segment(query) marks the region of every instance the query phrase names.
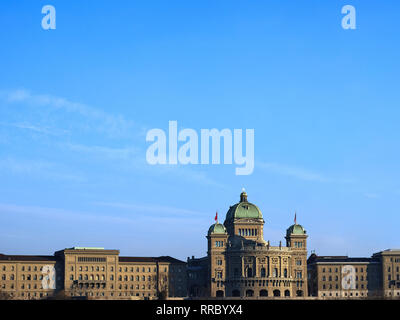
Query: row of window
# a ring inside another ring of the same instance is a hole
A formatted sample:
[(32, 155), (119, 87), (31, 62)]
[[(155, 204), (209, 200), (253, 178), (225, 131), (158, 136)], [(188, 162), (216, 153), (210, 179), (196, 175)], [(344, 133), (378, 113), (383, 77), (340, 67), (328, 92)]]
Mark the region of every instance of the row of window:
[(106, 258), (104, 257), (78, 257), (78, 262), (106, 262)]
[[(75, 288), (75, 285), (71, 285), (71, 289), (106, 289), (107, 287), (105, 283), (89, 283), (80, 283)], [(127, 290), (131, 289), (132, 290), (136, 289), (139, 290), (140, 288), (144, 290), (147, 288), (149, 290), (153, 289), (155, 290), (156, 289), (156, 285), (136, 285), (129, 285), (131, 286), (125, 285), (121, 285), (121, 283), (118, 287), (119, 290), (123, 290), (123, 289)], [(111, 290), (113, 290), (115, 285), (111, 284), (109, 286)]]
[[(29, 275), (31, 274), (26, 275), (22, 274), (24, 275), (21, 275), (21, 280), (25, 281), (26, 280), (30, 281), (31, 280), (41, 280), (43, 279), (43, 275), (42, 274), (38, 275), (34, 274), (35, 275)], [(10, 274), (8, 280), (9, 280), (13, 281), (16, 278), (14, 274)], [(6, 282), (7, 278), (6, 274), (3, 274), (1, 278), (4, 282), (5, 280)]]
[(257, 236), (257, 234), (258, 230), (256, 229), (238, 229), (238, 232), (239, 236)]
[(303, 242), (301, 242), (295, 241), (294, 243), (294, 247), (297, 248), (302, 248), (303, 246)]
[(224, 245), (224, 241), (215, 241), (215, 247), (223, 247)]
[[(391, 281), (392, 279), (392, 277), (390, 273), (388, 276), (388, 281)], [(399, 279), (400, 281), (400, 276), (398, 273), (396, 277), (398, 281)]]
[[(49, 295), (48, 293), (36, 292), (29, 292), (25, 293), (23, 292), (18, 296), (23, 297), (41, 297), (39, 298), (45, 297)], [(14, 294), (14, 293), (10, 293), (10, 294), (13, 298)], [(19, 295), (14, 295), (17, 296)]]
[[(91, 266), (79, 266), (79, 271), (89, 271), (89, 269), (92, 271), (105, 271), (105, 267), (103, 266), (95, 266), (97, 267)], [(131, 268), (125, 267), (124, 269), (121, 267), (118, 268), (119, 272), (129, 272), (130, 269), (130, 272), (140, 272), (140, 268), (139, 267), (133, 268), (135, 267), (129, 267)], [(152, 272), (150, 267), (147, 268), (143, 267), (142, 268), (142, 272)], [(110, 268), (110, 272), (114, 272), (114, 268), (112, 265)], [(70, 271), (74, 271), (74, 266), (70, 266)], [(153, 272), (157, 272), (157, 268), (155, 266), (153, 269)], [(167, 272), (167, 268), (164, 268), (164, 272)], [(179, 273), (181, 270), (181, 268), (179, 268)]]
[[(105, 275), (89, 275), (85, 274), (85, 275), (80, 274), (77, 280), (81, 280), (94, 281), (94, 280), (99, 281), (105, 281)], [(139, 276), (133, 277), (135, 276), (129, 276), (131, 277), (126, 276), (122, 277), (121, 274), (118, 278), (118, 281), (146, 281), (146, 276)], [(154, 276), (147, 276), (147, 281), (156, 281), (156, 277)], [(110, 275), (110, 281), (114, 281), (114, 275)], [(75, 276), (71, 274), (70, 276), (70, 280), (73, 281)], [(171, 277), (170, 276), (170, 281), (173, 282), (175, 278)], [(182, 277), (178, 277), (178, 282), (182, 281)]]
[[(46, 297), (50, 294), (41, 292), (23, 292), (18, 295), (14, 295), (14, 293), (9, 293), (12, 297), (16, 296), (25, 297), (34, 297), (41, 298)], [(124, 292), (116, 293), (116, 296), (137, 296), (146, 297), (157, 296), (157, 294), (155, 293), (142, 293)], [(103, 297), (106, 295), (105, 292), (92, 292), (86, 293), (88, 292), (78, 292), (77, 295), (82, 296), (92, 296)], [(114, 292), (110, 292), (110, 296), (114, 297)], [(73, 295), (71, 292), (71, 296)]]
[[(91, 266), (80, 266), (78, 271), (89, 271), (89, 269), (92, 271), (105, 271), (105, 267), (103, 266), (95, 266), (97, 267)], [(41, 271), (43, 270), (43, 266), (26, 266), (22, 265), (20, 270), (23, 271)], [(136, 270), (136, 272), (140, 272), (140, 268), (139, 267), (133, 268), (135, 267), (129, 267), (131, 268), (125, 267), (126, 268), (119, 267), (119, 272), (123, 272), (123, 270), (127, 273), (129, 269), (131, 273), (135, 271), (133, 270)], [(10, 266), (9, 265), (7, 269), (7, 266), (3, 265), (2, 267), (2, 271), (15, 271), (15, 267), (14, 265)], [(175, 268), (171, 266), (169, 271), (176, 272), (182, 272), (182, 268), (180, 267), (175, 267)], [(148, 267), (143, 267), (141, 268), (142, 272), (151, 272), (152, 268)], [(110, 268), (110, 272), (114, 272), (114, 268), (112, 265)], [(70, 271), (74, 271), (74, 266), (70, 266)], [(168, 272), (168, 267), (164, 267), (164, 272)], [(157, 272), (157, 268), (155, 266), (152, 271)], [(103, 259), (101, 258), (92, 258), (95, 259)], [(222, 242), (220, 246), (223, 246), (223, 242)], [(82, 259), (85, 257), (81, 257)]]
[[(398, 267), (396, 267), (396, 272), (400, 272), (400, 268)], [(392, 272), (390, 271), (392, 270), (390, 266), (388, 268), (388, 272)], [(394, 269), (393, 268), (393, 270), (394, 270)]]
[[(122, 293), (118, 293), (117, 296), (128, 296), (135, 297), (133, 296), (142, 297), (149, 297), (153, 296), (156, 297), (157, 295), (155, 292), (154, 294), (148, 293), (137, 293), (129, 292), (126, 292)], [(81, 296), (91, 296), (104, 297), (106, 293), (102, 292), (95, 292), (97, 293), (91, 292), (88, 293), (84, 292), (79, 292), (78, 295)], [(113, 297), (114, 295), (113, 291), (112, 293), (111, 291), (110, 296)]]
[[(37, 284), (32, 284), (34, 285), (28, 284), (25, 286), (25, 284), (21, 284), (20, 288), (23, 289), (43, 289), (41, 285), (38, 286)], [(13, 283), (9, 285), (9, 289), (14, 289), (15, 287)], [(6, 284), (2, 284), (1, 287), (3, 289), (7, 289), (7, 288)]]
[[(360, 278), (357, 276), (355, 276), (355, 280), (358, 281), (358, 280), (363, 281), (368, 279), (362, 275), (361, 274)], [(327, 281), (328, 278), (328, 281), (333, 281), (333, 277), (331, 276), (330, 276), (327, 278), (326, 276), (322, 276), (322, 281)], [(339, 281), (339, 278), (336, 274), (334, 282), (335, 281)]]
[[(288, 276), (288, 271), (286, 268), (283, 270), (283, 274), (280, 274), (278, 268), (273, 268), (272, 271), (272, 277), (277, 277), (282, 276), (285, 278), (289, 277)], [(253, 274), (253, 268), (249, 267), (246, 267), (245, 271), (245, 275), (248, 277), (254, 277), (256, 276), (254, 272)], [(266, 277), (266, 268), (262, 267), (261, 269), (260, 276), (262, 277)], [(295, 271), (295, 278), (302, 278), (302, 271)], [(241, 276), (238, 268), (235, 268), (234, 271), (234, 275), (235, 277), (239, 277)]]
[[(333, 268), (322, 268), (322, 271), (323, 273), (328, 272), (325, 270), (328, 270), (329, 273), (332, 273)], [(360, 268), (360, 269), (356, 267), (355, 270), (355, 272), (358, 272), (359, 269), (362, 274), (364, 272), (364, 268)], [(337, 268), (333, 269), (336, 270), (333, 272), (338, 273), (339, 271), (339, 269)], [(366, 272), (366, 269), (365, 270)]]
[[(344, 294), (345, 297), (350, 296), (351, 296), (352, 298), (353, 294), (351, 291), (349, 294), (347, 293)], [(361, 296), (363, 297), (364, 295), (364, 293), (360, 293), (361, 294), (357, 293), (355, 293), (354, 296), (359, 297), (357, 296)], [(323, 293), (322, 296), (325, 296), (323, 297), (327, 296), (326, 293)], [(334, 295), (337, 297), (339, 297), (339, 294), (337, 293)], [(330, 298), (331, 297), (333, 296), (332, 293), (329, 293)]]
[[(95, 280), (99, 281), (100, 280), (105, 281), (105, 275), (89, 275), (85, 274), (85, 275), (80, 274), (77, 280)], [(126, 276), (122, 277), (121, 275), (118, 277), (118, 281), (130, 281), (134, 281), (135, 278), (136, 280), (137, 281), (146, 281), (146, 276), (141, 276), (143, 277), (138, 276), (134, 277), (135, 276), (129, 276), (131, 277)], [(155, 280), (155, 276), (147, 276), (147, 280), (150, 281), (151, 281), (153, 277), (153, 280)], [(74, 280), (74, 275), (71, 274), (70, 277), (70, 281)], [(114, 275), (110, 275), (110, 280), (113, 281), (114, 279)]]
[[(272, 280), (265, 280), (255, 281), (247, 280), (243, 282), (244, 286), (254, 287), (257, 286), (261, 286), (284, 287), (290, 287), (291, 283), (290, 281)], [(303, 281), (296, 281), (296, 286), (298, 287), (302, 287), (303, 285)], [(224, 287), (224, 283), (221, 281), (217, 281), (217, 287)]]
[[(43, 267), (44, 266), (37, 267), (39, 266), (26, 266), (22, 265), (20, 270), (23, 271), (42, 271)], [(15, 271), (15, 266), (13, 265), (8, 267), (10, 271)], [(7, 267), (5, 266), (3, 266), (2, 269), (2, 271), (7, 271)]]
[[(362, 289), (366, 289), (365, 288), (364, 284), (361, 284), (360, 286), (357, 283), (355, 287), (357, 289), (359, 289), (359, 287)], [(328, 287), (328, 288), (332, 290), (333, 289), (333, 285), (331, 283)], [(339, 289), (339, 285), (337, 283), (335, 286), (336, 291), (337, 290)], [(326, 284), (323, 284), (322, 288), (325, 289), (327, 288), (327, 286)]]

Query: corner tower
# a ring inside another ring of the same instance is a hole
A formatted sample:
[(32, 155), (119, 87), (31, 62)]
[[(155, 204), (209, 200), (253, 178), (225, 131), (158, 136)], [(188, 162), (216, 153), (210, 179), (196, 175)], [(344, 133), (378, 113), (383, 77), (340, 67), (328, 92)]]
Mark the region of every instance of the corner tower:
[(307, 246), (307, 237), (306, 230), (299, 224), (297, 224), (296, 218), (296, 214), (295, 216), (295, 223), (288, 228), (286, 232), (286, 246), (291, 248), (294, 249), (302, 249), (306, 250)]
[(292, 291), (291, 296), (296, 297), (308, 296), (307, 274), (307, 237), (306, 230), (299, 224), (297, 224), (296, 217), (296, 213), (294, 223), (294, 224), (289, 227), (286, 232), (286, 245), (291, 252), (291, 259), (293, 263), (291, 264), (290, 273), (293, 276), (294, 284), (292, 287)]
[(208, 287), (210, 297), (224, 297), (225, 295), (226, 264), (226, 251), (228, 239), (228, 234), (224, 225), (220, 224), (217, 220), (216, 223), (210, 226), (207, 234), (208, 244), (208, 278), (210, 281)]

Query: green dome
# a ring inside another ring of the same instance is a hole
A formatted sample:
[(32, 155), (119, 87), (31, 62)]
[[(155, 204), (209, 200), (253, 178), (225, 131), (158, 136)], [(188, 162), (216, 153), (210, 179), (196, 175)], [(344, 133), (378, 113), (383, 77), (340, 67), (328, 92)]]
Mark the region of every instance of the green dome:
[(219, 223), (214, 223), (216, 224), (211, 225), (208, 231), (208, 235), (213, 234), (224, 234), (226, 233), (226, 229), (225, 226)]
[(298, 224), (295, 224), (291, 226), (287, 229), (287, 234), (288, 236), (292, 234), (297, 235), (302, 235), (306, 234), (306, 231), (302, 226)]
[(261, 219), (263, 218), (262, 214), (259, 208), (255, 205), (247, 201), (247, 194), (243, 191), (240, 196), (240, 202), (230, 207), (230, 208), (227, 213), (226, 218), (227, 220), (231, 220), (244, 218)]

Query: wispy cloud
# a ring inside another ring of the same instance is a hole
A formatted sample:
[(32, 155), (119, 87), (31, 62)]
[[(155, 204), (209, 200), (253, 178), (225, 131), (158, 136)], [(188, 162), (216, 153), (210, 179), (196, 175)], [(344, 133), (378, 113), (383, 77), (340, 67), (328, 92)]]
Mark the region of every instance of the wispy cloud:
[(262, 169), (271, 172), (279, 174), (296, 178), (302, 180), (310, 181), (327, 182), (330, 180), (323, 175), (319, 173), (313, 172), (302, 168), (291, 166), (284, 165), (275, 163), (257, 162), (257, 166)]
[(207, 174), (201, 171), (199, 167), (195, 168), (184, 165), (163, 165), (153, 166), (148, 164), (145, 159), (145, 150), (135, 146), (119, 148), (112, 148), (104, 146), (93, 146), (78, 144), (73, 144), (69, 143), (64, 146), (72, 151), (89, 155), (100, 160), (120, 160), (119, 168), (129, 172), (136, 172), (139, 170), (154, 176), (172, 176), (176, 179), (179, 178), (184, 180), (225, 189), (228, 187), (212, 178)]
[(0, 125), (5, 126), (16, 127), (14, 128), (29, 130), (37, 133), (49, 135), (53, 135), (57, 136), (59, 135), (66, 134), (70, 131), (54, 128), (44, 126), (36, 125), (29, 123), (26, 122), (22, 123), (7, 123), (1, 122)]
[(40, 176), (41, 179), (60, 180), (65, 180), (73, 182), (82, 182), (86, 180), (82, 175), (71, 173), (63, 166), (59, 164), (51, 162), (40, 160), (24, 160), (12, 158), (9, 157), (0, 159), (0, 172), (17, 174), (23, 176)]
[(218, 181), (210, 176), (210, 175), (200, 170), (199, 166), (195, 167), (186, 165), (159, 165), (155, 166), (145, 163), (145, 169), (149, 172), (154, 175), (159, 175), (172, 176), (176, 179), (179, 178), (191, 182), (214, 187), (227, 190), (229, 189), (227, 185)]
[(133, 122), (126, 120), (123, 116), (119, 115), (110, 114), (101, 110), (82, 103), (71, 101), (65, 98), (46, 94), (32, 94), (29, 90), (21, 89), (17, 90), (5, 91), (0, 91), (0, 97), (3, 102), (10, 104), (17, 104), (24, 103), (29, 105), (43, 108), (47, 107), (53, 110), (57, 110), (73, 114), (78, 115), (85, 119), (94, 120), (94, 123), (83, 121), (82, 125), (95, 130), (101, 131), (113, 136), (127, 135), (133, 126)]
[(77, 152), (85, 153), (94, 156), (102, 158), (115, 159), (127, 160), (131, 160), (139, 155), (140, 149), (132, 146), (128, 147), (120, 148), (112, 148), (104, 146), (91, 146), (79, 144), (73, 144), (69, 143), (64, 145), (71, 150)]
[(91, 204), (98, 206), (108, 207), (126, 210), (137, 213), (145, 212), (150, 213), (161, 215), (176, 216), (181, 216), (185, 217), (190, 216), (209, 216), (209, 214), (202, 212), (180, 208), (159, 205), (141, 204), (135, 204), (115, 202), (94, 202)]
[[(198, 167), (192, 167), (180, 165), (166, 165), (154, 166), (148, 165), (145, 159), (145, 139), (141, 140), (142, 144), (135, 139), (145, 135), (145, 125), (140, 125), (124, 118), (123, 116), (111, 114), (82, 103), (74, 102), (64, 98), (47, 94), (35, 94), (28, 90), (20, 89), (16, 90), (0, 91), (0, 101), (9, 105), (7, 110), (11, 112), (14, 106), (18, 112), (12, 112), (15, 119), (1, 124), (44, 135), (64, 135), (63, 139), (57, 139), (53, 146), (63, 150), (67, 150), (87, 156), (96, 161), (102, 161), (102, 165), (107, 165), (107, 161), (113, 165), (113, 170), (121, 170), (135, 174), (139, 172), (145, 172), (153, 176), (165, 176), (220, 188), (227, 188), (223, 184), (208, 175)], [(29, 161), (22, 163), (3, 162), (3, 166), (13, 167), (12, 172), (31, 171), (37, 171), (49, 164), (37, 163)], [(113, 137), (113, 141), (105, 139), (103, 133)], [(96, 141), (96, 144), (88, 145), (81, 141)], [(111, 160), (119, 160), (119, 166), (115, 167)], [(117, 147), (115, 147), (115, 138), (120, 139)], [(17, 108), (25, 108), (23, 113)], [(121, 148), (121, 141), (125, 141)], [(53, 142), (46, 140), (47, 144)], [(9, 135), (10, 140), (13, 135)], [(129, 139), (128, 143), (125, 138)]]
[(266, 162), (260, 162), (256, 162), (256, 167), (268, 172), (295, 178), (301, 180), (306, 181), (323, 182), (321, 183), (335, 182), (350, 183), (354, 181), (350, 179), (344, 179), (332, 178), (325, 175), (321, 173), (312, 171), (310, 170), (295, 166), (290, 166), (276, 163)]
[(366, 193), (365, 196), (366, 197), (370, 199), (376, 199), (380, 198), (380, 195), (376, 193)]
[[(89, 212), (69, 210), (56, 208), (37, 206), (30, 206), (0, 203), (0, 215), (11, 214), (15, 216), (16, 214), (25, 215), (32, 217), (40, 217), (52, 220), (63, 221), (82, 221), (91, 222), (94, 224), (110, 223), (127, 225), (126, 224), (137, 226), (139, 221), (144, 224), (159, 223), (166, 223), (171, 224), (180, 223), (189, 224), (195, 221), (201, 221), (205, 219), (195, 214), (190, 216), (182, 214), (185, 210), (181, 209), (180, 215), (171, 215), (172, 207), (159, 207), (158, 215), (150, 214), (153, 213), (155, 208), (144, 206), (138, 206), (142, 207), (142, 211), (131, 211), (129, 215), (116, 213), (114, 209), (112, 214), (102, 214)], [(151, 211), (144, 215), (143, 208), (147, 207)], [(115, 207), (111, 203), (109, 207), (117, 208)]]

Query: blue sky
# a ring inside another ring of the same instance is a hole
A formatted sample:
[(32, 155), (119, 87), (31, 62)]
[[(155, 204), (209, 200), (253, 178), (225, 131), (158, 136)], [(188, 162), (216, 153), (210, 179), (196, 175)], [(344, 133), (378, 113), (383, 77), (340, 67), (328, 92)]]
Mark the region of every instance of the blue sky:
[[(170, 255), (183, 259), (190, 255), (203, 256), (206, 252), (206, 233), (217, 209), (222, 221), (230, 205), (237, 203), (242, 187), (247, 189), (249, 200), (261, 208), (266, 222), (263, 236), (277, 246), (284, 237), (286, 228), (293, 223), (294, 211), (309, 235), (308, 248), (322, 255), (345, 254), (364, 257), (383, 249), (400, 247), (398, 234), (400, 199), (399, 96), (400, 50), (398, 38), (400, 5), (394, 1), (105, 1), (53, 1), (1, 1), (0, 6), (0, 199), (0, 252), (12, 254), (48, 254), (70, 246), (99, 246), (121, 250), (121, 255)], [(255, 129), (255, 169), (251, 176), (235, 176), (234, 165), (199, 165), (151, 166), (146, 163), (146, 132), (154, 127), (167, 130), (169, 120), (177, 120), (179, 128)], [(341, 26), (341, 7), (347, 4), (354, 5), (357, 15), (357, 30), (344, 30)], [(56, 9), (57, 29), (45, 31), (41, 27), (41, 7), (51, 3)]]

